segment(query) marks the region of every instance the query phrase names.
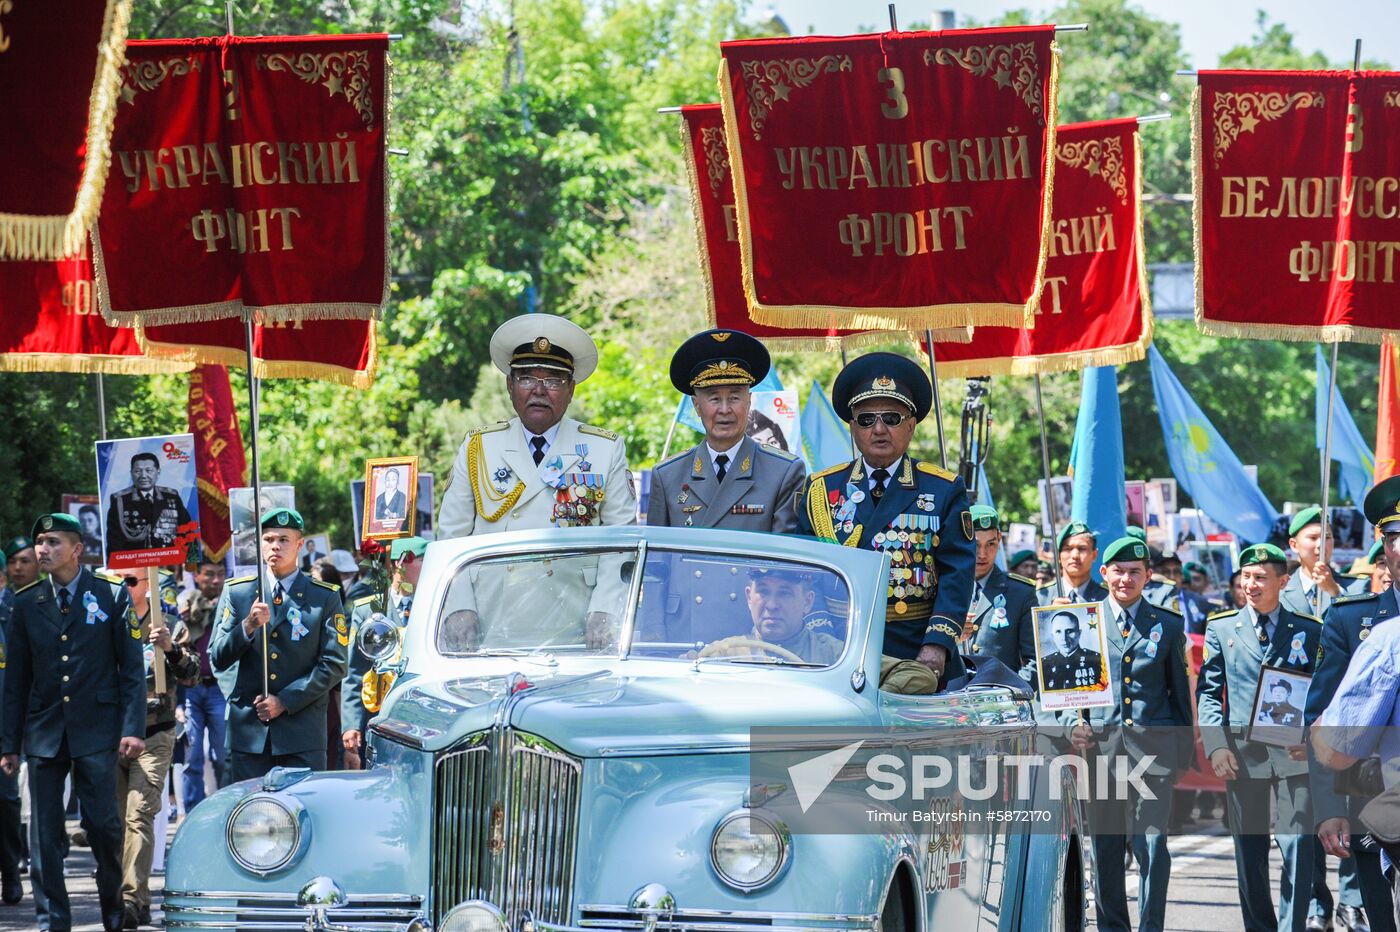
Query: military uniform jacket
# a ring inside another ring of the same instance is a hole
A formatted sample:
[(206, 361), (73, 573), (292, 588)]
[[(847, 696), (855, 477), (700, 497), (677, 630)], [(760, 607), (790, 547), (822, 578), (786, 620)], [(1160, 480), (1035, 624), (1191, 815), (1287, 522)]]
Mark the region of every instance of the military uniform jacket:
[[(1306, 723), (1311, 725), (1331, 702), (1344, 675), (1354, 652), (1376, 625), (1393, 623), (1400, 615), (1394, 587), (1382, 593), (1369, 593), (1339, 598), (1333, 602), (1324, 618), (1314, 676), (1310, 685), (1304, 715)], [(1348, 816), (1353, 820), (1352, 831), (1359, 831), (1357, 818), (1367, 799), (1343, 796), (1335, 791), (1335, 773), (1313, 759), (1310, 772), (1315, 824), (1334, 817)]]
[(647, 521), (652, 526), (688, 526), (783, 533), (790, 533), (797, 525), (795, 504), (807, 474), (800, 458), (746, 437), (740, 444), (722, 482), (715, 480), (710, 453), (705, 442), (656, 466), (652, 472)]
[(460, 449), (453, 466), (451, 482), (443, 498), (437, 529), (441, 539), (514, 530), (575, 526), (621, 525), (637, 523), (637, 504), (629, 473), (624, 442), (617, 434), (564, 417), (541, 465), (536, 466), (518, 416), (471, 432)]
[(964, 672), (957, 647), (971, 599), (975, 558), (971, 518), (963, 479), (932, 464), (919, 462), (906, 454), (877, 505), (870, 496), (862, 459), (813, 475), (797, 505), (799, 533), (850, 546), (889, 553), (891, 563), (883, 654), (902, 659), (913, 659), (924, 644), (942, 646), (949, 652), (945, 675), (950, 679)]
[(1315, 617), (1296, 614), (1280, 605), (1272, 639), (1266, 646), (1259, 643), (1251, 611), (1234, 610), (1213, 614), (1207, 623), (1203, 661), (1197, 684), (1197, 711), (1203, 747), (1207, 756), (1224, 747), (1234, 752), (1243, 775), (1252, 778), (1288, 777), (1308, 773), (1307, 761), (1293, 761), (1284, 748), (1246, 741), (1261, 670), (1266, 666), (1312, 676), (1323, 626)]
[[(1284, 608), (1295, 614), (1310, 617), (1324, 617), (1334, 600), (1330, 594), (1322, 590), (1318, 590), (1318, 605), (1314, 607), (1304, 593), (1303, 579), (1305, 571), (1300, 566), (1290, 577), (1280, 595), (1280, 600)], [(1334, 574), (1334, 578), (1341, 588), (1341, 596), (1364, 594), (1369, 589), (1370, 577), (1357, 577), (1341, 574)]]
[(115, 552), (163, 548), (174, 544), (181, 527), (190, 523), (191, 519), (178, 492), (169, 488), (156, 486), (151, 490), (151, 500), (145, 500), (137, 489), (129, 487), (111, 496), (106, 526), (106, 532), (109, 550)]
[(41, 579), (19, 591), (8, 634), (8, 659), (3, 708), (4, 724), (0, 753), (24, 753), (31, 757), (58, 758), (66, 740), (66, 753), (72, 757), (116, 750), (122, 737), (144, 738), (146, 731), (145, 681), (140, 629), (128, 625), (128, 596), (121, 581), (82, 569), (68, 614), (62, 614), (51, 581)]
[[(1117, 624), (1115, 606), (1105, 597), (1099, 616), (1107, 626), (1108, 662), (1115, 706), (1085, 710), (1085, 716), (1094, 729), (1108, 728), (1100, 736), (1100, 752), (1107, 754), (1125, 753), (1133, 761), (1152, 754), (1156, 760), (1145, 772), (1156, 775), (1181, 772), (1194, 761), (1193, 715), (1187, 661), (1184, 619), (1177, 612), (1140, 600), (1127, 638)], [(1079, 718), (1078, 711), (1061, 712), (1062, 721), (1071, 726)]]
[[(1064, 580), (1064, 591), (1072, 604), (1081, 604), (1102, 601), (1108, 599), (1108, 591), (1104, 586), (1090, 577), (1082, 586), (1083, 596), (1077, 597), (1073, 596), (1068, 580)], [(1059, 595), (1056, 582), (1052, 580), (1038, 585), (1036, 589), (1036, 598), (1040, 606), (1047, 606), (1052, 604)]]
[[(373, 714), (364, 707), (362, 695), (365, 674), (374, 669), (374, 663), (356, 647), (356, 638), (359, 630), (373, 614), (376, 597), (372, 595), (355, 600), (351, 608), (350, 642), (348, 646), (348, 672), (341, 690), (341, 731), (357, 730), (363, 733), (367, 730), (368, 723)], [(385, 616), (402, 627), (406, 626), (408, 620), (392, 604)]]
[(966, 648), (974, 658), (995, 657), (1015, 672), (1022, 672), (1027, 663), (1033, 663), (1036, 655), (1032, 610), (1036, 605), (1035, 583), (1025, 577), (1007, 573), (994, 566), (982, 581), (982, 594), (974, 600), (969, 611), (971, 629)]
[(345, 677), (350, 633), (337, 588), (298, 572), (291, 591), (280, 606), (273, 606), (271, 592), (265, 597), (270, 609), (268, 668), (269, 690), (286, 705), (287, 711), (266, 724), (258, 719), (254, 704), (263, 687), (262, 631), (249, 638), (242, 625), (256, 598), (256, 577), (243, 577), (227, 582), (216, 611), (217, 623), (209, 648), (212, 669), (233, 672), (232, 685), (228, 692), (228, 749), (248, 753), (296, 754), (325, 746), (329, 691)]
[(1158, 574), (1154, 574), (1144, 588), (1142, 597), (1152, 604), (1180, 612), (1182, 608), (1179, 598), (1180, 592), (1179, 586), (1171, 580)]

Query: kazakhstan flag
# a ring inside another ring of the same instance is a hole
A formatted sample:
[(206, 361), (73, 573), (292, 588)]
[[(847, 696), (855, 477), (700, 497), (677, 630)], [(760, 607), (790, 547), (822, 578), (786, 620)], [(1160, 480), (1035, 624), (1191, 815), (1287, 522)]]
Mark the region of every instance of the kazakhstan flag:
[(1154, 392), (1170, 464), (1180, 487), (1208, 516), (1249, 543), (1266, 541), (1279, 514), (1256, 484), (1249, 479), (1237, 457), (1174, 375), (1155, 345), (1148, 350)]
[[(1126, 533), (1126, 507), (1123, 435), (1115, 366), (1086, 368), (1082, 373), (1081, 397), (1071, 458), (1071, 474), (1073, 479), (1072, 520), (1085, 522), (1094, 531), (1101, 551)], [(1099, 579), (1100, 568), (1095, 566), (1092, 573)]]
[(806, 403), (801, 410), (801, 427), (802, 451), (809, 473), (815, 473), (839, 464), (849, 462), (852, 458), (852, 442), (848, 427), (837, 415), (830, 401), (820, 384), (814, 379)]
[[(1375, 470), (1375, 455), (1365, 441), (1338, 389), (1333, 395), (1333, 419), (1331, 445), (1331, 458), (1340, 464), (1338, 487), (1343, 495), (1359, 505), (1370, 488)], [(1315, 430), (1317, 449), (1321, 452), (1325, 446), (1326, 396), (1330, 380), (1330, 369), (1319, 347), (1315, 347), (1316, 357)]]

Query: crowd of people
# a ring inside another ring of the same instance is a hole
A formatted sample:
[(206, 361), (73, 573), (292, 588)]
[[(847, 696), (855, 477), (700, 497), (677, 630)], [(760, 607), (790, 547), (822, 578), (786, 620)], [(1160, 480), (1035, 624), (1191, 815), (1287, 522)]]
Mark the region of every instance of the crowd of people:
[[(749, 438), (750, 392), (772, 365), (762, 342), (736, 330), (695, 334), (675, 351), (669, 375), (676, 388), (692, 398), (706, 436), (651, 471), (647, 524), (797, 534), (888, 554), (890, 567), (881, 686), (891, 690), (932, 694), (990, 675), (1021, 676), (1037, 692), (1112, 687), (1108, 707), (1040, 713), (1045, 738), (1084, 753), (1146, 759), (1147, 794), (1089, 801), (1099, 929), (1131, 931), (1125, 880), (1134, 859), (1141, 873), (1136, 928), (1163, 929), (1172, 861), (1166, 835), (1183, 800), (1172, 789), (1188, 767), (1199, 766), (1223, 781), (1245, 929), (1395, 929), (1394, 899), (1360, 809), (1367, 799), (1339, 791), (1333, 772), (1350, 773), (1389, 749), (1387, 740), (1313, 729), (1310, 753), (1304, 726), (1397, 718), (1392, 672), (1400, 638), (1381, 622), (1400, 614), (1390, 580), (1400, 573), (1400, 478), (1381, 483), (1366, 497), (1365, 512), (1380, 536), (1364, 577), (1333, 570), (1326, 514), (1312, 507), (1292, 517), (1286, 550), (1266, 541), (1245, 548), (1223, 604), (1211, 602), (1206, 569), (1150, 548), (1140, 528), (1110, 542), (1073, 520), (1058, 531), (1047, 561), (1026, 550), (1003, 560), (1001, 516), (971, 501), (958, 475), (909, 454), (915, 432), (932, 407), (932, 386), (917, 363), (893, 353), (869, 353), (846, 364), (832, 385), (832, 406), (851, 427), (856, 457), (809, 477), (800, 457)], [(391, 543), (384, 590), (356, 577), (354, 560), (341, 551), (303, 571), (304, 520), (293, 508), (275, 508), (260, 517), (263, 575), (225, 580), (223, 563), (209, 560), (151, 593), (147, 571), (112, 574), (83, 566), (84, 528), (74, 516), (48, 513), (4, 548), (8, 585), (0, 594), (0, 632), (6, 641), (0, 740), (0, 894), (9, 906), (22, 902), (21, 773), (30, 797), (28, 868), (39, 927), (66, 931), (73, 921), (62, 868), (67, 849), (65, 786), (69, 786), (95, 859), (104, 929), (137, 928), (151, 923), (150, 878), (172, 761), (183, 756), (184, 774), (176, 787), (188, 812), (213, 785), (260, 777), (275, 767), (359, 768), (365, 763), (366, 733), (390, 682), (351, 644), (374, 614), (408, 625), (427, 541), (408, 537)], [(598, 349), (585, 331), (563, 318), (533, 313), (503, 323), (489, 345), (516, 416), (470, 432), (456, 458), (437, 524), (440, 537), (459, 537), (514, 529), (630, 524), (639, 517), (623, 436), (567, 416), (575, 388), (597, 369)], [(818, 636), (801, 624), (761, 624), (756, 614), (754, 637), (807, 658)], [(754, 598), (793, 599), (801, 581), (775, 577), (753, 582)], [(1105, 638), (1089, 642), (1071, 606), (1097, 605)], [(1285, 861), (1276, 897), (1267, 873), (1271, 834)], [(1341, 859), (1341, 887), (1335, 899), (1326, 882), (1326, 857)], [(1255, 727), (1257, 718), (1297, 736), (1270, 744)], [(608, 630), (589, 615), (588, 642), (605, 643)], [(1198, 676), (1190, 659), (1192, 634), (1205, 641)], [(1038, 646), (1037, 616), (1056, 650)]]

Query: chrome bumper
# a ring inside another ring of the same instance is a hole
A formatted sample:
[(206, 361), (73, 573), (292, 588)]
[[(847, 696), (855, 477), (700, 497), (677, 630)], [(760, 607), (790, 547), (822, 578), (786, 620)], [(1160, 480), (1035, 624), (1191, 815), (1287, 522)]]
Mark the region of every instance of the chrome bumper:
[(645, 910), (618, 906), (582, 906), (580, 910), (580, 919), (577, 925), (552, 924), (526, 919), (512, 932), (875, 932), (879, 923), (879, 915), (759, 912), (682, 909), (670, 911)]
[(350, 895), (339, 905), (299, 904), (297, 894), (222, 891), (196, 892), (167, 891), (163, 905), (166, 929), (245, 930), (249, 932), (431, 932), (422, 910), (422, 897), (400, 894), (372, 894)]

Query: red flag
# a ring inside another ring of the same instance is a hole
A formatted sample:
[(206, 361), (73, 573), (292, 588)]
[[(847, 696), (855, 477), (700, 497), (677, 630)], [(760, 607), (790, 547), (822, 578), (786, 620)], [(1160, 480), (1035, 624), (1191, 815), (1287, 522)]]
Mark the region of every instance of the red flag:
[(1394, 232), (1400, 194), (1400, 73), (1335, 71), (1201, 71), (1193, 101), (1193, 153), (1195, 208), (1197, 325), (1205, 334), (1305, 341), (1378, 343), (1395, 330), (1395, 304), (1400, 291), (1400, 246)]
[(1400, 344), (1386, 343), (1381, 346), (1380, 386), (1377, 435), (1375, 451), (1375, 479), (1377, 483), (1400, 472), (1400, 382), (1397, 378), (1397, 364), (1400, 360)]
[(1046, 256), (1055, 133), (1057, 56), (1050, 25), (932, 32), (891, 32), (862, 36), (761, 39), (721, 43), (720, 85), (729, 157), (732, 162), (744, 286), (752, 318), (769, 325), (822, 327), (832, 318), (844, 328), (901, 330), (972, 325), (1031, 326)]
[(79, 251), (98, 213), (108, 172), (109, 148), (132, 0), (49, 0), (13, 3), (0, 1), (0, 96), (3, 125), (0, 144), (0, 258), (53, 260)]
[(388, 111), (387, 35), (292, 36), (135, 41), (128, 47), (119, 108), (112, 134), (112, 183), (108, 185), (94, 239), (101, 311), (111, 323), (128, 326), (256, 315), (265, 320), (377, 318), (389, 296), (385, 117)]
[(1045, 284), (1034, 329), (977, 326), (969, 345), (943, 344), (937, 349), (940, 375), (964, 377), (1005, 374), (1024, 375), (1121, 364), (1142, 359), (1154, 333), (1143, 252), (1139, 139), (1136, 118), (1060, 126), (1056, 135), (1056, 169), (1049, 257), (1045, 271)]
[[(369, 320), (301, 320), (254, 325), (254, 367), (257, 378), (318, 378), (364, 390), (372, 384), (377, 366), (377, 324)], [(152, 357), (246, 369), (246, 340), (243, 322), (232, 318), (217, 320), (159, 326), (137, 326), (136, 332), (141, 348)]]
[(189, 429), (194, 436), (201, 521), (200, 534), (206, 553), (214, 559), (222, 559), (231, 542), (228, 489), (245, 485), (246, 459), (227, 369), (217, 366), (199, 366), (191, 373), (188, 400)]

